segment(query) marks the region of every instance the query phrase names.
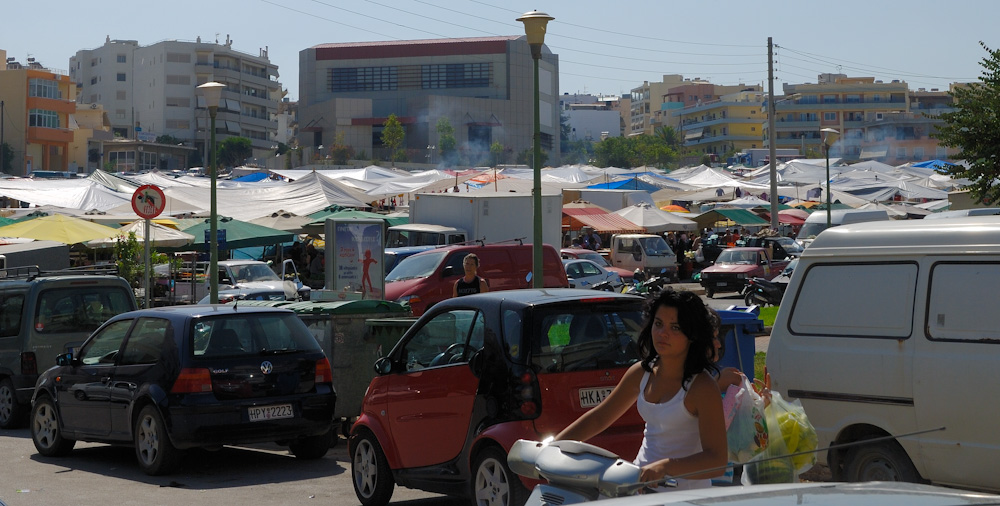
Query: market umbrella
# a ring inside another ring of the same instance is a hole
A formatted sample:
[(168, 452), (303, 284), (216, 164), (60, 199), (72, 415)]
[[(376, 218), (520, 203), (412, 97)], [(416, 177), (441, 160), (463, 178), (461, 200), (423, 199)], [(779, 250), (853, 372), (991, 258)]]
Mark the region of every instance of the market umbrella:
[(656, 208), (645, 202), (642, 202), (614, 212), (614, 214), (621, 216), (641, 227), (645, 228), (647, 232), (658, 233), (669, 231), (676, 231), (695, 230), (699, 227), (695, 222), (686, 218)]
[[(220, 243), (220, 247), (226, 250), (278, 244), (293, 241), (295, 236), (290, 232), (262, 226), (226, 217), (219, 217), (217, 224), (217, 230), (225, 230), (225, 244)], [(205, 231), (210, 229), (209, 219), (204, 219), (192, 226), (183, 229), (183, 231), (194, 236), (194, 248), (198, 250), (207, 250), (208, 246), (205, 236)]]
[(409, 217), (392, 217), (382, 214), (350, 209), (332, 212), (315, 213), (308, 215), (312, 218), (305, 228), (315, 230), (323, 228), (327, 218), (342, 219), (381, 219), (385, 221), (387, 226), (392, 226), (409, 223)]
[(690, 213), (690, 211), (685, 207), (673, 204), (669, 204), (671, 205), (666, 205), (659, 208), (663, 211), (679, 213)]
[[(174, 248), (186, 246), (194, 242), (194, 236), (189, 234), (155, 222), (150, 223), (151, 234), (150, 239), (151, 246), (162, 248)], [(119, 237), (128, 237), (130, 232), (134, 232), (137, 240), (141, 242), (145, 241), (145, 220), (136, 220), (118, 229), (116, 235), (111, 237), (93, 240), (86, 243), (90, 248), (98, 248), (113, 247)]]
[(308, 216), (299, 216), (293, 213), (283, 210), (279, 210), (268, 215), (250, 220), (249, 223), (251, 223), (275, 229), (298, 233), (304, 232), (304, 226), (315, 220)]
[(119, 233), (117, 229), (94, 223), (78, 218), (58, 214), (54, 214), (0, 227), (0, 237), (8, 237), (29, 238), (37, 240), (51, 240), (70, 245), (113, 236)]
[(562, 205), (564, 210), (569, 209), (595, 209), (599, 210), (604, 213), (610, 213), (611, 211), (603, 207), (585, 200), (575, 200), (570, 202)]

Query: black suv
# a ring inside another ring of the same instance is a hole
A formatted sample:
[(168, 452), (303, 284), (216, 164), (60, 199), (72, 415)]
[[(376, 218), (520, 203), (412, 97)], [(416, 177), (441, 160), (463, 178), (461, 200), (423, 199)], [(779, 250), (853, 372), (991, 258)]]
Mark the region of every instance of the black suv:
[(168, 474), (178, 463), (183, 449), (263, 442), (287, 444), (294, 455), (301, 458), (321, 458), (332, 444), (332, 425), (336, 396), (333, 387), (330, 363), (307, 327), (293, 312), (281, 308), (218, 306), (176, 306), (135, 311), (113, 317), (93, 334), (77, 352), (59, 355), (56, 366), (40, 375), (32, 400), (31, 433), (36, 450), (44, 456), (66, 455), (78, 441), (133, 444), (141, 469), (149, 475)]
[(126, 281), (118, 276), (115, 266), (55, 271), (40, 271), (37, 266), (0, 269), (0, 429), (14, 429), (22, 424), (29, 410), (31, 397), (39, 372), (55, 365), (57, 355), (76, 350), (91, 333), (112, 316), (137, 309), (134, 294)]

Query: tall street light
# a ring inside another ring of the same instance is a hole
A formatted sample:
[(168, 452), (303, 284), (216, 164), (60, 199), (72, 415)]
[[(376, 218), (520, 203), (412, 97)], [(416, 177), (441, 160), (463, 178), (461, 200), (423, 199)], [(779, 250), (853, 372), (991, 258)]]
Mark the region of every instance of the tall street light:
[(838, 130), (831, 128), (824, 128), (820, 130), (823, 134), (823, 141), (826, 164), (826, 177), (827, 195), (826, 206), (827, 228), (831, 228), (831, 195), (829, 154), (831, 145), (835, 143), (840, 134)]
[(216, 154), (216, 116), (222, 92), (225, 88), (224, 84), (216, 82), (208, 82), (197, 87), (203, 93), (210, 116), (210, 189), (210, 224), (209, 229), (210, 261), (208, 274), (210, 286), (210, 304), (218, 304), (218, 229), (217, 196), (216, 187), (217, 177)]
[(543, 254), (541, 192), (540, 104), (539, 81), (539, 66), (547, 23), (555, 18), (543, 12), (537, 11), (529, 11), (516, 20), (523, 22), (534, 65), (534, 125), (533, 146), (533, 243), (532, 286), (536, 288), (543, 288)]

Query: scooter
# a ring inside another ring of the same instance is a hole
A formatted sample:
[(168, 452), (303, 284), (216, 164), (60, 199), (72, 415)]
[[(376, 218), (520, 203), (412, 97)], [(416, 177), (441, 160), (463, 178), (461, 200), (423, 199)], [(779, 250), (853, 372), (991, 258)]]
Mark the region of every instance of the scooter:
[(782, 299), (785, 291), (786, 285), (772, 282), (764, 278), (756, 277), (748, 280), (742, 292), (744, 297), (744, 301), (747, 306), (756, 305), (771, 305), (775, 306), (780, 305)]
[(548, 481), (535, 486), (526, 502), (526, 506), (564, 505), (588, 502), (603, 498), (612, 498), (633, 495), (646, 487), (665, 486), (676, 486), (676, 481), (670, 478), (654, 483), (640, 482), (640, 467), (623, 460), (613, 453), (599, 447), (578, 441), (552, 441), (550, 437), (544, 441), (517, 440), (508, 453), (508, 465), (513, 472), (532, 479)]
[(611, 280), (605, 280), (600, 282), (592, 284), (589, 288), (593, 290), (606, 291), (610, 292), (615, 291), (615, 287)]
[(654, 276), (646, 279), (645, 275), (640, 269), (636, 269), (633, 275), (633, 284), (630, 286), (624, 286), (621, 292), (627, 294), (644, 295), (655, 294), (662, 290), (665, 285), (670, 282), (670, 278), (665, 275), (665, 269), (661, 270), (660, 275)]

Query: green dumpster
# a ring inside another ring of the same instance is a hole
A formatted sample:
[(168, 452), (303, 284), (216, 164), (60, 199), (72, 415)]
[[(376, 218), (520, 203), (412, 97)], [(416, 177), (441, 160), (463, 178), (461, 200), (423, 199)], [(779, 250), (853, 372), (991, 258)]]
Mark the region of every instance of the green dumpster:
[[(310, 330), (330, 360), (337, 397), (335, 417), (350, 420), (360, 414), (363, 397), (374, 374), (374, 362), (389, 351), (392, 347), (385, 348), (380, 340), (367, 331), (366, 321), (370, 319), (382, 320), (411, 315), (409, 307), (398, 303), (378, 300), (354, 300), (350, 301), (239, 301), (238, 305), (246, 305), (279, 307), (294, 311)], [(401, 337), (403, 329), (396, 338)]]

